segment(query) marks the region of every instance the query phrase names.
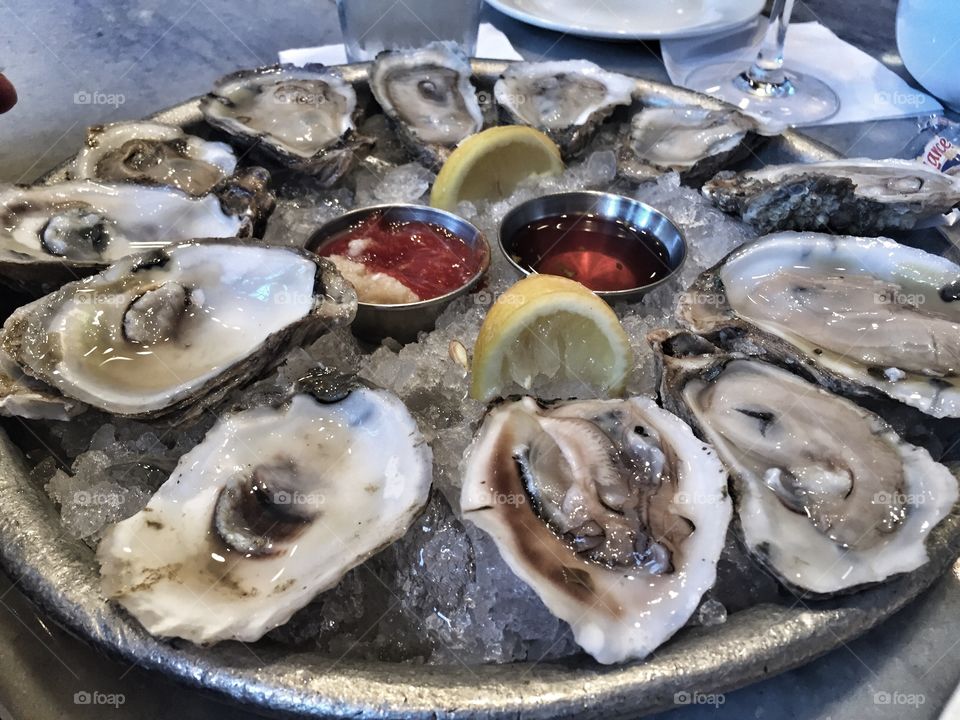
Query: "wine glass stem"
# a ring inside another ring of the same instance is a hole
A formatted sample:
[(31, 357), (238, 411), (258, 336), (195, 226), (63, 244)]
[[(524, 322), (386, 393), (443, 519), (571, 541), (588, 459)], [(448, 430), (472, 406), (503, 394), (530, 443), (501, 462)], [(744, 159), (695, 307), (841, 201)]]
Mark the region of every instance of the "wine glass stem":
[(776, 33), (771, 37), (765, 36), (760, 50), (754, 63), (745, 73), (747, 82), (762, 94), (776, 94), (775, 88), (785, 86), (788, 82), (783, 70), (783, 52), (786, 34), (795, 0), (774, 0), (771, 12), (769, 24), (776, 25)]

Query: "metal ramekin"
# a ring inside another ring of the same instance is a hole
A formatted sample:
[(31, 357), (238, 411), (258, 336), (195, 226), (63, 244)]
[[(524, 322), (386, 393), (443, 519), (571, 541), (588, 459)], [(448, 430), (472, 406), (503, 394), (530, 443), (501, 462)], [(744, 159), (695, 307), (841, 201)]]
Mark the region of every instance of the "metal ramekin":
[(312, 234), (306, 244), (307, 249), (315, 252), (330, 238), (356, 224), (375, 212), (382, 212), (385, 216), (398, 221), (419, 221), (432, 223), (443, 227), (466, 242), (478, 255), (480, 262), (478, 272), (459, 288), (436, 298), (410, 303), (398, 304), (358, 303), (358, 312), (351, 327), (354, 333), (362, 339), (377, 342), (389, 337), (403, 343), (415, 342), (419, 332), (432, 330), (439, 316), (451, 301), (472, 291), (482, 280), (489, 266), (490, 258), (489, 244), (478, 228), (455, 214), (431, 207), (411, 204), (383, 204), (356, 209), (327, 222)]
[(612, 220), (620, 220), (639, 230), (645, 230), (658, 239), (666, 248), (670, 270), (668, 274), (658, 280), (638, 287), (612, 291), (595, 291), (597, 295), (608, 301), (636, 299), (673, 277), (679, 270), (686, 258), (686, 241), (680, 229), (670, 218), (651, 206), (636, 200), (615, 194), (590, 191), (581, 191), (547, 195), (527, 201), (510, 210), (501, 221), (498, 235), (499, 245), (507, 259), (521, 274), (528, 275), (533, 272), (516, 261), (516, 233), (529, 223), (548, 217), (566, 213), (585, 213)]

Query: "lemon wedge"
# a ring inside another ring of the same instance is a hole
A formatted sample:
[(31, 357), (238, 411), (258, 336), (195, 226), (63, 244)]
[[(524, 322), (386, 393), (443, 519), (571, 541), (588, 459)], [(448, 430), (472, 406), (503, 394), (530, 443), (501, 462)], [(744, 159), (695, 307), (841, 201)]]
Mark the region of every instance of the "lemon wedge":
[(460, 201), (484, 199), (495, 200), (508, 196), (522, 180), (534, 175), (559, 175), (564, 169), (559, 148), (546, 134), (533, 128), (516, 125), (509, 125), (491, 128), (467, 137), (455, 148), (438, 173), (431, 192), (430, 205), (453, 212)]
[(515, 284), (497, 300), (488, 313), (481, 327), (474, 349), (470, 396), (488, 402), (514, 383), (527, 390), (541, 382), (557, 383), (575, 389), (578, 396), (586, 394), (607, 395), (622, 392), (633, 361), (633, 353), (627, 336), (616, 315), (606, 303), (582, 284), (566, 278), (548, 275), (532, 275)]

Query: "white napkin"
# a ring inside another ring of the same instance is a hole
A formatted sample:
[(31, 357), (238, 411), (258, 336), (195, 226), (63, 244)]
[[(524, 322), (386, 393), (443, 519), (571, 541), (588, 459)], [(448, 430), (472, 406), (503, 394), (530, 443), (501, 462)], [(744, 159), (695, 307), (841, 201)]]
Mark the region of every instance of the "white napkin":
[[(279, 51), (279, 62), (301, 66), (307, 63), (321, 63), (327, 65), (338, 65), (347, 63), (345, 49), (343, 44), (337, 44), (308, 48), (297, 48)], [(480, 58), (510, 60), (523, 60), (522, 56), (516, 51), (506, 36), (491, 24), (482, 22), (479, 27), (475, 56)]]
[[(829, 85), (841, 99), (839, 113), (821, 124), (837, 124), (905, 117), (942, 112), (943, 108), (934, 98), (909, 86), (905, 81), (869, 55), (842, 40), (819, 22), (791, 24), (787, 32), (784, 56), (786, 67), (818, 77)], [(661, 43), (662, 55), (669, 77), (674, 84), (681, 85), (692, 71), (705, 65), (720, 62), (743, 60), (745, 68), (755, 57), (759, 43), (760, 27), (756, 24), (734, 32), (692, 39), (665, 41)], [(867, 3), (863, 12), (870, 12)]]

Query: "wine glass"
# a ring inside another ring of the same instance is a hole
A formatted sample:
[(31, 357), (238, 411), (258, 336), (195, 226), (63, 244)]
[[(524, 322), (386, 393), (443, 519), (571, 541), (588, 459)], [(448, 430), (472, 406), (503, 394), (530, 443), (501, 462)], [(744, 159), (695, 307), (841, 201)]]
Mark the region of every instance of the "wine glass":
[(768, 28), (776, 23), (776, 31), (773, 36), (767, 31), (755, 62), (748, 68), (737, 74), (735, 65), (728, 62), (714, 64), (697, 69), (688, 76), (684, 83), (688, 87), (719, 98), (738, 106), (747, 113), (759, 116), (764, 120), (792, 126), (813, 124), (833, 116), (839, 109), (840, 101), (832, 89), (822, 81), (812, 76), (784, 69), (783, 48), (794, 0), (773, 0)]

